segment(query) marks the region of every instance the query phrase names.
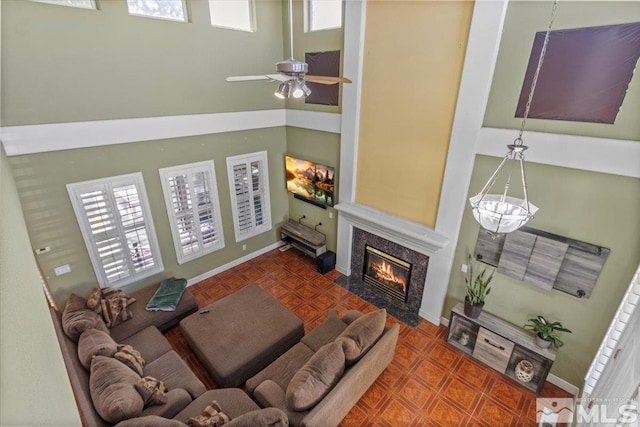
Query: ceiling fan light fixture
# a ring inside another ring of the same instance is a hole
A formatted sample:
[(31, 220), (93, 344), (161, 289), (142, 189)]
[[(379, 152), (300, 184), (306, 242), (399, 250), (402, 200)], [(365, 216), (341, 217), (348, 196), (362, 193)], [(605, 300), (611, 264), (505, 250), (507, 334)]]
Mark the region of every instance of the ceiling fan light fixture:
[(277, 98), (282, 99), (286, 99), (290, 97), (291, 89), (291, 87), (290, 82), (286, 81), (288, 82), (282, 82), (274, 93)]
[(300, 98), (308, 96), (312, 92), (307, 86), (303, 79), (296, 79), (292, 81), (291, 96), (294, 98)]

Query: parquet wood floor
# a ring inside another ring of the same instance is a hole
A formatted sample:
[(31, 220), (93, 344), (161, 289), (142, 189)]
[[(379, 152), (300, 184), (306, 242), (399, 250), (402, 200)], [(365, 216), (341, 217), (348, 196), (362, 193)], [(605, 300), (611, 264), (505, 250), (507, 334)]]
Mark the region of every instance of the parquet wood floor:
[[(424, 320), (414, 329), (389, 316), (388, 323), (401, 323), (400, 335), (394, 360), (340, 424), (345, 427), (384, 426), (535, 426), (535, 395), (448, 345), (445, 341), (446, 330), (445, 326), (436, 326)], [(258, 284), (304, 321), (306, 332), (325, 320), (327, 309), (333, 308), (342, 313), (350, 309), (369, 312), (378, 308), (332, 282), (341, 274), (334, 270), (323, 276), (317, 272), (314, 260), (292, 249), (284, 252), (275, 250), (189, 287), (187, 291), (193, 293), (200, 308), (232, 293), (250, 283)], [(184, 339), (179, 327), (174, 327), (165, 333), (173, 347), (190, 366), (209, 389), (217, 387)], [(571, 397), (568, 393), (547, 382), (541, 397)]]

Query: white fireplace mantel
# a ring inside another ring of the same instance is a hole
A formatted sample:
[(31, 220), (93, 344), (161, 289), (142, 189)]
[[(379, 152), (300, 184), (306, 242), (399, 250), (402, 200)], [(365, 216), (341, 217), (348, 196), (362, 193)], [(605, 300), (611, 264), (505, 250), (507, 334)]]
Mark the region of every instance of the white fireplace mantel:
[(449, 239), (429, 227), (379, 210), (371, 207), (356, 203), (341, 203), (335, 206), (339, 213), (341, 219), (356, 227), (379, 236), (426, 255), (430, 256), (438, 252), (449, 244)]

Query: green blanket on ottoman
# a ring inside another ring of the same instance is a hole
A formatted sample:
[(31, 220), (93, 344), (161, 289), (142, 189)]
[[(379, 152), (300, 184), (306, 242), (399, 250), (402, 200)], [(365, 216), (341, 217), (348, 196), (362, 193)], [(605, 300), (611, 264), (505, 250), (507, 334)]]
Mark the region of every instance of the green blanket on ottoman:
[(157, 291), (149, 301), (146, 307), (146, 310), (151, 311), (175, 311), (178, 304), (183, 294), (187, 284), (187, 279), (179, 279), (171, 278), (162, 281)]

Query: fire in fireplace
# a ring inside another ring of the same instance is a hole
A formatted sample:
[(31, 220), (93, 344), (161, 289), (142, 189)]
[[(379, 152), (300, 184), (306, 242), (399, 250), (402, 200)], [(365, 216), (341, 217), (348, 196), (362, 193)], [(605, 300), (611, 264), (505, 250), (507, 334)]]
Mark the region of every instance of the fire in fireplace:
[(406, 302), (410, 276), (411, 272), (411, 264), (370, 246), (365, 244), (365, 249), (363, 269), (363, 281), (395, 299)]

